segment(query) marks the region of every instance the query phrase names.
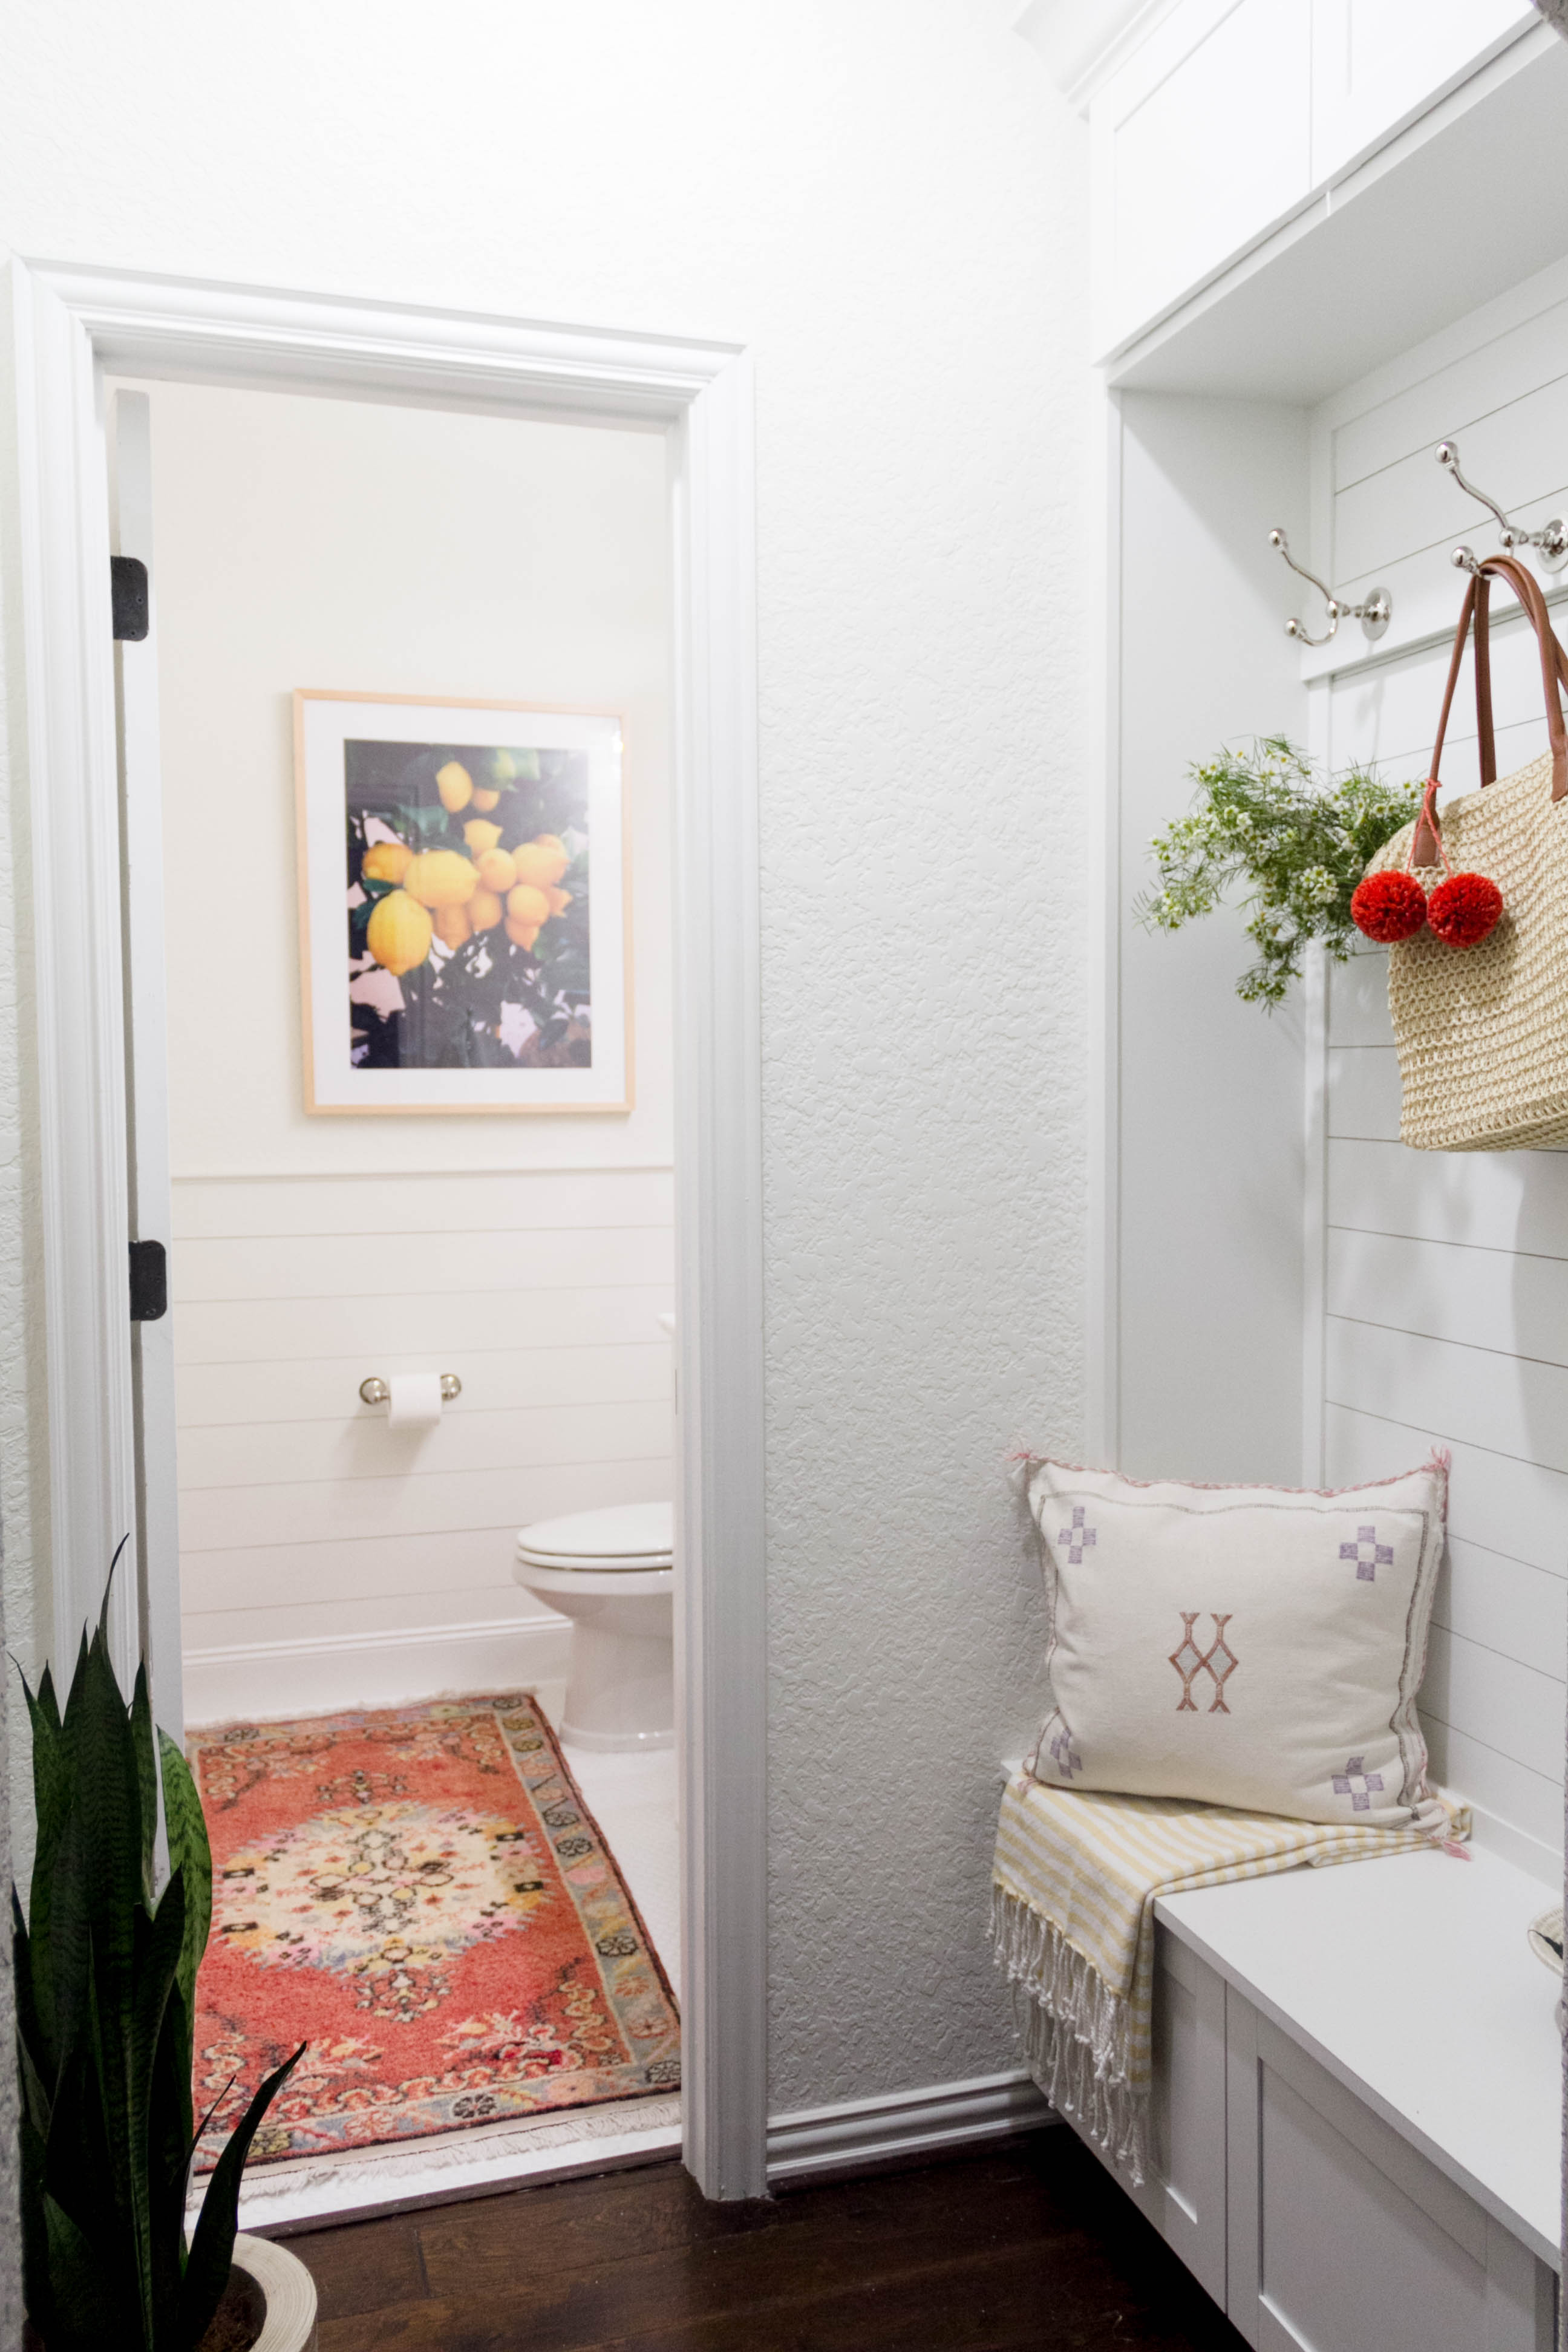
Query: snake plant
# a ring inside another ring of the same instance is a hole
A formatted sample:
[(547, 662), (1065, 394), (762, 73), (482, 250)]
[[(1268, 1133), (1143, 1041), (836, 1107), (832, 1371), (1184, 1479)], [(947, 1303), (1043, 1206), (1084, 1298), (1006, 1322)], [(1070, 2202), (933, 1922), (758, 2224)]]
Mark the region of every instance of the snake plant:
[[(192, 2091), (195, 1979), (211, 1916), (211, 1854), (195, 1782), (177, 1744), (153, 1727), (144, 1669), (127, 1706), (109, 1656), (105, 1611), (89, 1643), (85, 1631), (62, 1717), (48, 1667), (26, 1698), (31, 1721), (37, 1842), (27, 1917), (13, 1888), (21, 2127), (23, 2252), (27, 2314), (48, 2352), (195, 2352), (229, 2279), (242, 2168), (260, 2118), (300, 2053), (263, 2082), (217, 2162), (188, 2246), (184, 2228), (188, 2175), (196, 2137)], [(169, 1870), (160, 1895), (155, 1864), (160, 1785)]]

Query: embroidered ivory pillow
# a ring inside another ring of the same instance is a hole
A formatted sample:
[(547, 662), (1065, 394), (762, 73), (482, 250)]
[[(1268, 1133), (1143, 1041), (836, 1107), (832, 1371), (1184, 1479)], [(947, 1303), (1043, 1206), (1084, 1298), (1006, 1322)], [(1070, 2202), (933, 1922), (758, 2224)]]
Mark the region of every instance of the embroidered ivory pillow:
[(1046, 1566), (1051, 1703), (1032, 1769), (1045, 1785), (1191, 1799), (1317, 1822), (1402, 1825), (1431, 1806), (1426, 1752), (1415, 1711), (1445, 1528), (1447, 1463), (1436, 1457), (1426, 1467), (1375, 1485), (1332, 1493), (1148, 1483), (1038, 1460), (1030, 1465), (1027, 1488)]

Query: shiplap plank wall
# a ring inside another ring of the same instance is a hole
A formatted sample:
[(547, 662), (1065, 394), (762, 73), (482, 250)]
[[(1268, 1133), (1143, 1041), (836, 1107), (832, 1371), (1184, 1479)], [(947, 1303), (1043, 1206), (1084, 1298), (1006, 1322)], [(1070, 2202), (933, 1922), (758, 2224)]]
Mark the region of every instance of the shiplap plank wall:
[[(1331, 977), (1327, 1087), (1323, 1462), (1330, 1485), (1388, 1475), (1439, 1443), (1453, 1452), (1449, 1559), (1440, 1591), (1423, 1706), (1437, 1769), (1501, 1822), (1553, 1850), (1561, 1845), (1564, 1652), (1568, 1631), (1568, 1153), (1416, 1154), (1398, 1143), (1399, 1087), (1381, 954), (1367, 953)], [(1471, 343), (1392, 392), (1385, 382), (1335, 401), (1323, 441), (1335, 581), (1390, 586), (1405, 633), (1453, 625), (1462, 589), (1447, 551), (1462, 537), (1486, 551), (1496, 536), (1444, 478), (1432, 456), (1437, 440), (1458, 438), (1466, 471), (1536, 522), (1568, 504), (1568, 304), (1556, 286), (1499, 326), (1481, 319)], [(1388, 774), (1415, 781), (1426, 772), (1448, 654), (1441, 644), (1328, 681), (1319, 736), (1333, 765), (1378, 759)], [(1534, 637), (1511, 621), (1493, 635), (1500, 773), (1545, 749)], [(1443, 772), (1445, 785), (1471, 790), (1479, 781), (1472, 691), (1467, 671)]]
[[(279, 1642), (353, 1643), (409, 1630), (540, 1617), (540, 1604), (510, 1578), (514, 1531), (529, 1519), (613, 1503), (671, 1494), (671, 1348), (656, 1318), (673, 1307), (672, 1180), (668, 1170), (176, 1181), (173, 1287), (178, 1375), (183, 1599), (186, 1651), (207, 1654)], [(429, 1433), (397, 1433), (357, 1395), (363, 1377), (409, 1370), (456, 1371), (464, 1391)]]

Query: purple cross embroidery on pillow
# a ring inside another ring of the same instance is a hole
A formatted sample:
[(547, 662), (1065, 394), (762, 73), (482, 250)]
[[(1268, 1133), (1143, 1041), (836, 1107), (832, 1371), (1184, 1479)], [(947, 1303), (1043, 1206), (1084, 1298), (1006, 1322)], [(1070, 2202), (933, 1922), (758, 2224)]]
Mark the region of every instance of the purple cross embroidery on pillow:
[(1384, 1792), (1384, 1781), (1382, 1774), (1366, 1774), (1363, 1769), (1364, 1758), (1359, 1755), (1349, 1758), (1344, 1774), (1332, 1776), (1332, 1788), (1337, 1796), (1350, 1796), (1353, 1811), (1363, 1812), (1371, 1809), (1373, 1792)]
[(1097, 1544), (1097, 1530), (1086, 1525), (1086, 1510), (1084, 1507), (1075, 1507), (1071, 1515), (1071, 1526), (1058, 1531), (1058, 1543), (1068, 1548), (1067, 1557), (1072, 1564), (1082, 1562), (1085, 1549)]
[(1359, 1526), (1356, 1542), (1341, 1543), (1340, 1559), (1356, 1563), (1357, 1580), (1374, 1582), (1376, 1567), (1392, 1565), (1394, 1556), (1392, 1546), (1377, 1542), (1375, 1525)]

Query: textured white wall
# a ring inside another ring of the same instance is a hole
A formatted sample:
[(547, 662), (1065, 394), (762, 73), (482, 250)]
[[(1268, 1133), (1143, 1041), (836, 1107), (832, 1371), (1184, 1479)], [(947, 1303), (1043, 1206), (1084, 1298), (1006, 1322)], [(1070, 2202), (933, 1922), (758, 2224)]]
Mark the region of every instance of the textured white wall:
[(1009, 2063), (1012, 2042), (981, 1941), (994, 1759), (1022, 1741), (1033, 1713), (1038, 1629), (1031, 1574), (1002, 1473), (1016, 1439), (1072, 1446), (1079, 1425), (1084, 1135), (1086, 655), (1083, 135), (998, 0), (672, 0), (653, 10), (635, 0), (481, 0), (435, 14), (404, 0), (286, 0), (260, 14), (163, 0), (129, 16), (93, 0), (60, 0), (12, 24), (0, 113), (0, 236), (22, 252), (496, 310), (742, 336), (757, 356), (773, 1748), (773, 2098), (778, 2108), (962, 2077)]

